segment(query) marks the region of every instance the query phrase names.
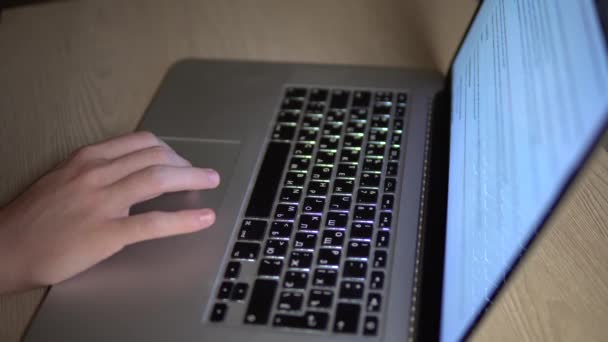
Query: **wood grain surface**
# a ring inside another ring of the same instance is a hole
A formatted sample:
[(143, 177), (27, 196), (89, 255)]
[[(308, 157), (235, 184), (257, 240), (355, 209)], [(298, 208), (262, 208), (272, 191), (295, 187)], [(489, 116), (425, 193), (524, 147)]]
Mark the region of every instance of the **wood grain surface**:
[[(193, 57), (421, 67), (445, 70), (475, 7), (472, 0), (375, 0), (290, 1), (272, 0), (250, 1), (241, 0), (187, 1), (138, 0), (132, 1), (105, 0), (101, 1), (60, 1), (42, 5), (8, 10), (1, 15), (0, 31), (0, 205), (8, 202), (37, 178), (79, 146), (134, 129), (168, 67), (180, 58)], [(600, 150), (546, 231), (482, 323), (474, 338), (478, 340), (605, 340), (608, 334), (608, 249), (608, 152)], [(44, 288), (19, 294), (0, 296), (0, 341), (18, 341), (42, 298)]]

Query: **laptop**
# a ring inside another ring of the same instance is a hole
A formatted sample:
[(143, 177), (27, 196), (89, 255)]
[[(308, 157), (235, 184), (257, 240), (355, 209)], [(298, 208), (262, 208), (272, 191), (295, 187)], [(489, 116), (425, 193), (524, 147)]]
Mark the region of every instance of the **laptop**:
[(135, 244), (80, 275), (53, 287), (27, 331), (25, 341), (341, 341), (462, 340), (469, 336), (599, 140), (608, 125), (608, 1), (486, 0), (481, 4), (455, 56), (447, 77), (432, 71), (389, 68), (196, 60), (181, 61), (170, 69), (139, 127), (157, 134), (194, 165), (217, 168), (223, 179), (217, 190), (168, 194), (131, 208), (133, 215), (144, 211), (210, 207), (218, 212), (215, 227), (194, 234)]

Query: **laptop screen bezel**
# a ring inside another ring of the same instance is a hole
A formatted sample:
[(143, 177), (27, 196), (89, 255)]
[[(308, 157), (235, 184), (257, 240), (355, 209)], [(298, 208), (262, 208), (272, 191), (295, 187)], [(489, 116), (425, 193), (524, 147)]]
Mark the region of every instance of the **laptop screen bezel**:
[[(432, 128), (432, 143), (430, 159), (429, 184), (429, 192), (427, 198), (427, 208), (425, 222), (425, 235), (423, 245), (423, 265), (418, 317), (418, 328), (417, 337), (421, 340), (439, 340), (441, 324), (441, 314), (444, 265), (445, 243), (448, 192), (449, 162), (452, 95), (452, 77), (454, 60), (459, 53), (484, 1), (480, 1), (457, 48), (455, 53), (452, 57), (443, 89), (436, 97), (434, 105)], [(537, 240), (536, 237), (541, 233), (564, 196), (571, 187), (577, 177), (588, 163), (593, 153), (608, 130), (608, 112), (599, 134), (593, 138), (593, 142), (583, 156), (582, 161), (567, 178), (548, 210), (544, 214), (539, 225), (533, 229), (532, 233), (519, 254), (506, 270), (503, 281), (499, 282), (489, 296), (489, 300), (482, 306), (466, 329), (462, 339), (469, 338), (501, 291), (529, 250)], [(608, 0), (595, 0), (596, 12), (599, 18), (604, 39), (608, 46)]]

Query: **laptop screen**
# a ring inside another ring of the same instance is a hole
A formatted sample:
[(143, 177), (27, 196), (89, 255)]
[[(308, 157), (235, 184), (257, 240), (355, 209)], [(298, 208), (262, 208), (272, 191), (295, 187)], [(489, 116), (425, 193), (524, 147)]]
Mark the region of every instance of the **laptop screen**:
[(448, 203), (442, 314), (441, 339), (446, 342), (461, 338), (490, 297), (552, 206), (570, 177), (580, 164), (608, 119), (608, 55), (594, 0), (485, 0), (453, 64), (452, 109)]

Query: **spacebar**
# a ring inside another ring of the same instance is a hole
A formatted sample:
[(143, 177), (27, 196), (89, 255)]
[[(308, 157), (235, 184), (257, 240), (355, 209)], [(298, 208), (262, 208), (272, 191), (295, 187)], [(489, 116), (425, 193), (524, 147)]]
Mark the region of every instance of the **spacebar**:
[(269, 217), (272, 210), (272, 207), (287, 159), (291, 145), (288, 143), (270, 142), (268, 146), (252, 192), (246, 212), (246, 216), (251, 217)]

